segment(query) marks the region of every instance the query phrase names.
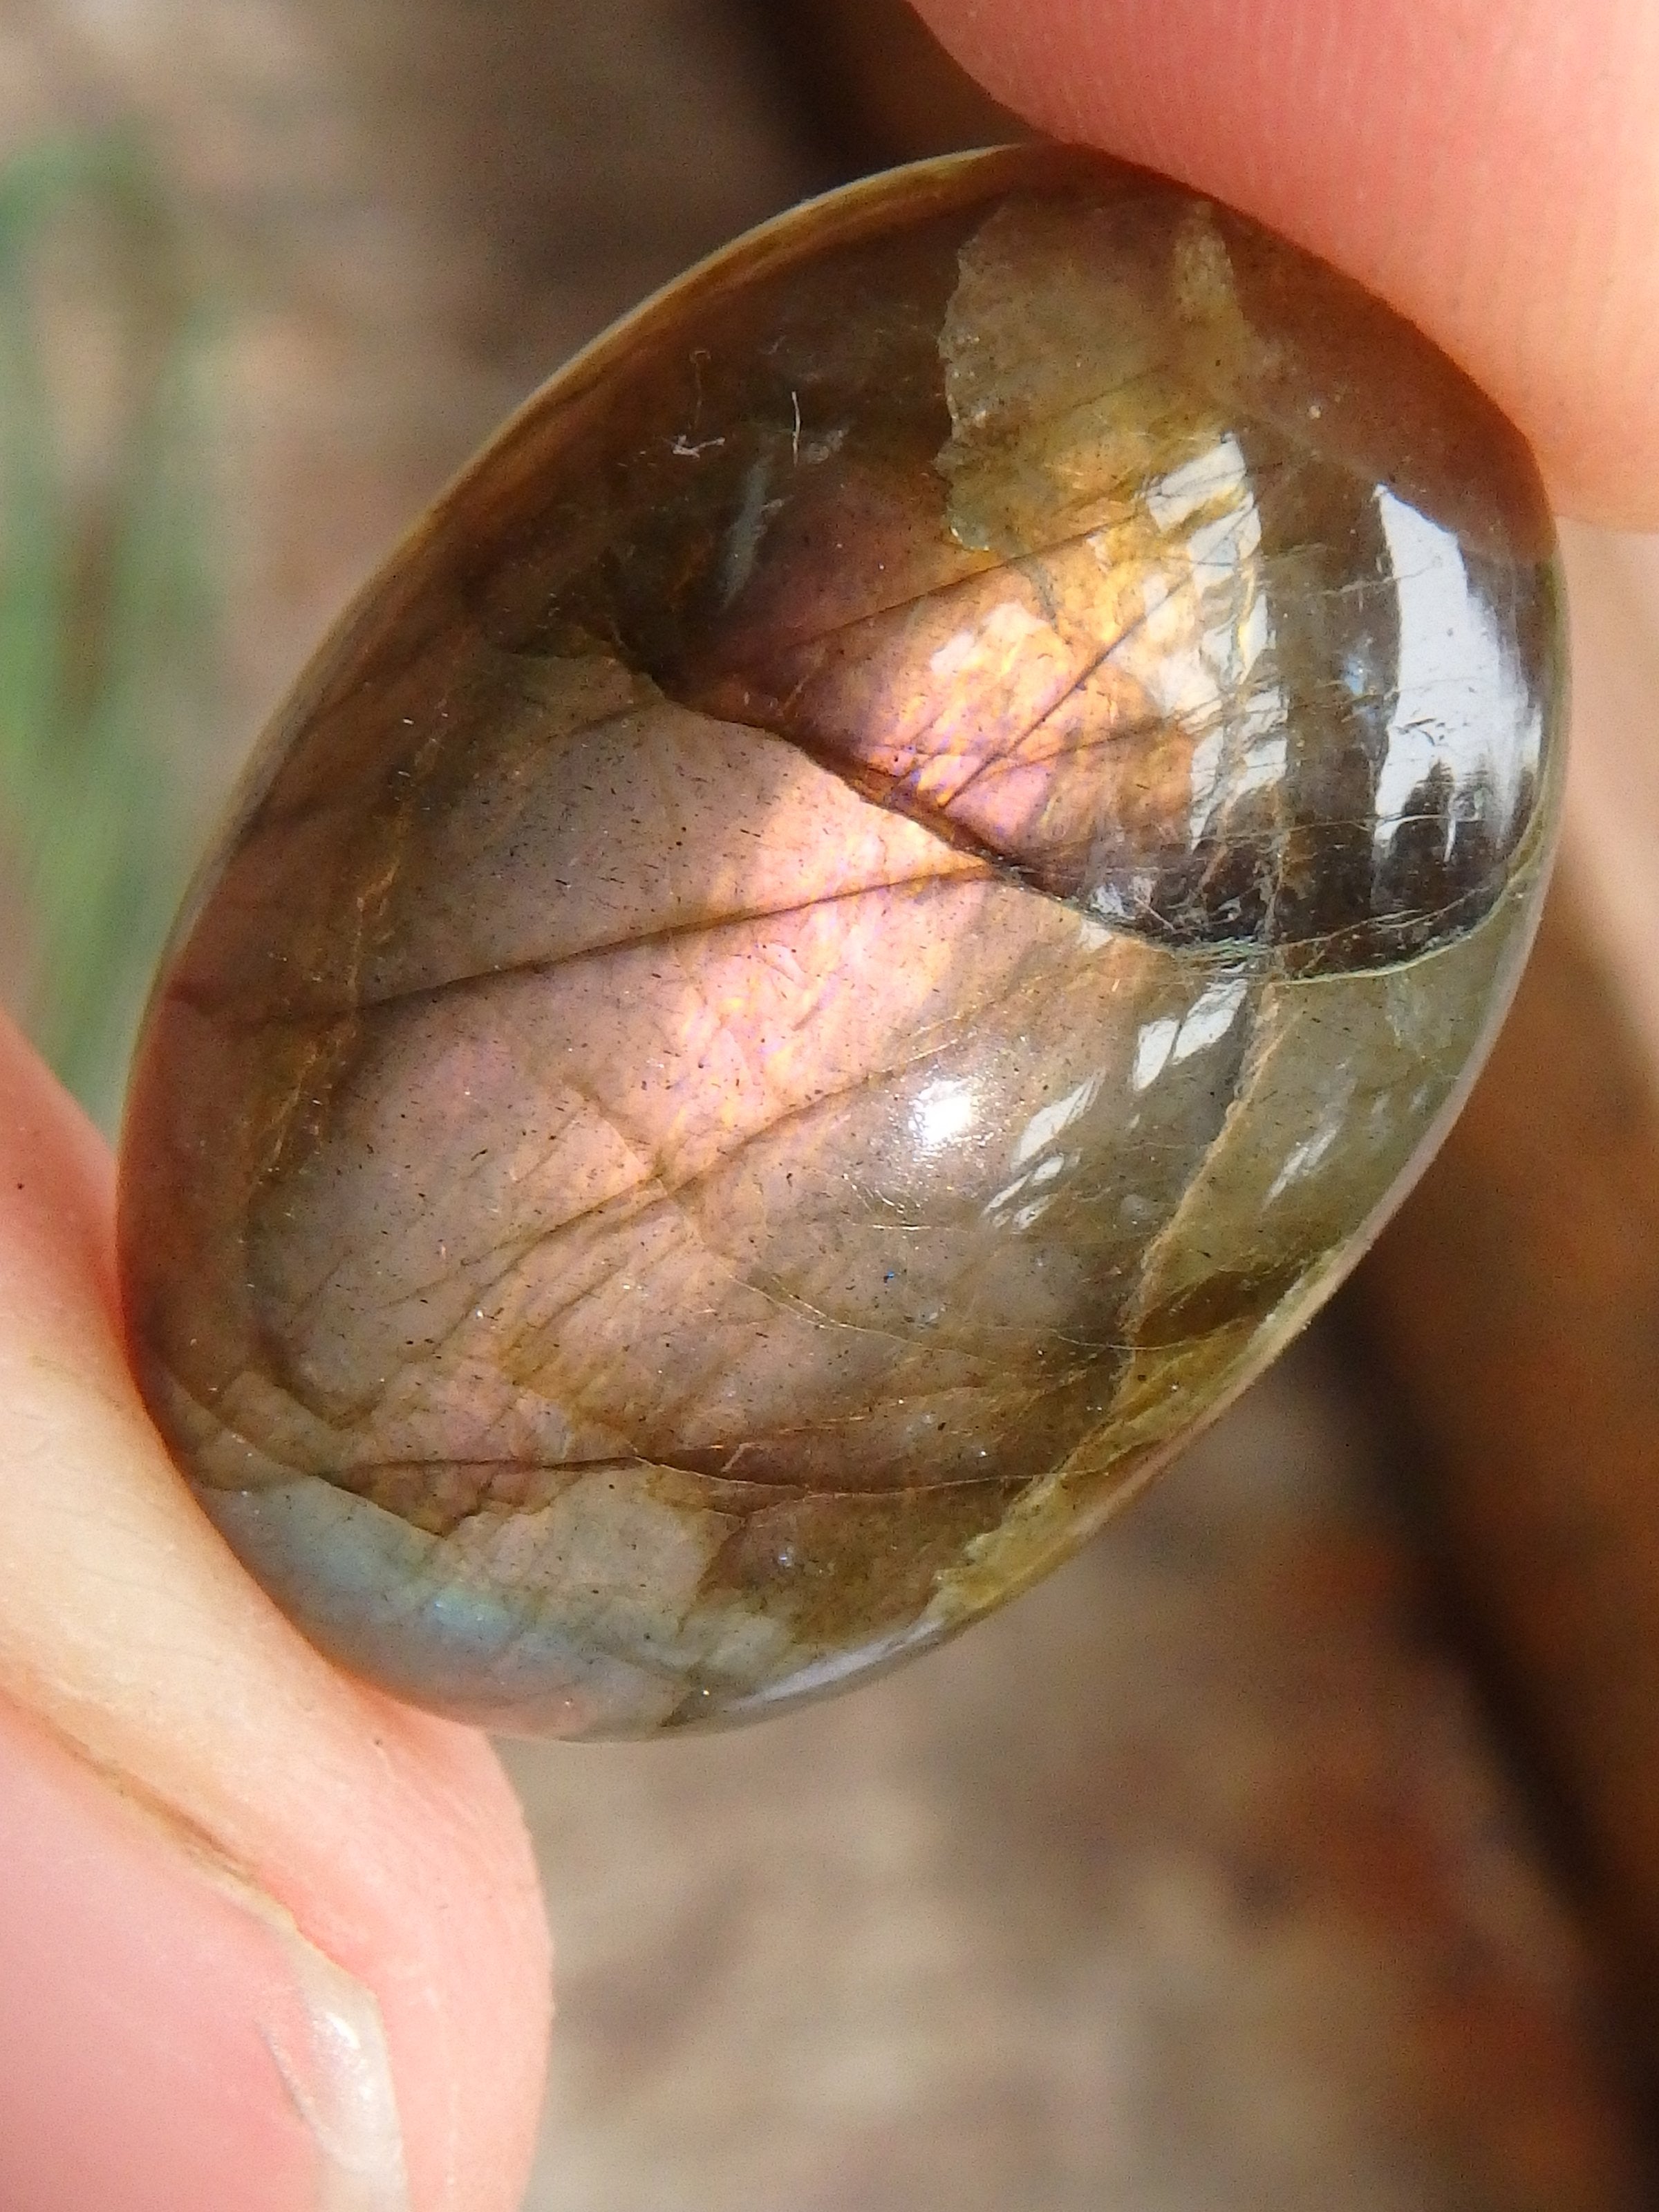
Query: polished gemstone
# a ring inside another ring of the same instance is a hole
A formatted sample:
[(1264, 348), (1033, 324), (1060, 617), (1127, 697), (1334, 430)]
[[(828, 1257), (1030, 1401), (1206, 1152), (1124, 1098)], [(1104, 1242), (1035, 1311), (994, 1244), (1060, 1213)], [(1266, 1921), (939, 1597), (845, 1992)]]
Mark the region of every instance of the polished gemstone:
[(950, 160), (866, 182), (756, 233), (643, 308), (539, 392), (452, 489), (348, 615), (277, 720), (181, 923), (141, 1044), (125, 1137), (121, 1251), (132, 1350), (153, 1413), (226, 1538), (312, 1637), (349, 1668), (437, 1709), (532, 1732), (623, 1735), (766, 1711), (938, 1640), (1060, 1559), (1266, 1360), (1341, 1277), (1445, 1123), (1503, 1008), (1536, 914), (1560, 781), (1560, 598), (1550, 524), (1528, 452), (1484, 398), (1410, 326), (1319, 263), (1172, 184), (1080, 154), (1030, 149)]

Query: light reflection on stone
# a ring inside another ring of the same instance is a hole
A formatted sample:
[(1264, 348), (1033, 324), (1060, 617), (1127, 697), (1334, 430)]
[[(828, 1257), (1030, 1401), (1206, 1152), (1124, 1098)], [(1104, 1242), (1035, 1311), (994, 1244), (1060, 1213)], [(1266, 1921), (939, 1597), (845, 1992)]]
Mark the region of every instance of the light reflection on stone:
[(1376, 500), (1390, 556), (1399, 611), (1399, 648), (1394, 699), (1374, 802), (1378, 874), (1383, 874), (1407, 823), (1431, 820), (1442, 828), (1441, 863), (1450, 866), (1459, 836), (1479, 835), (1494, 852), (1510, 849), (1525, 827), (1526, 810), (1540, 775), (1545, 709), (1501, 633), (1497, 617), (1476, 592), (1456, 540), (1380, 486)]

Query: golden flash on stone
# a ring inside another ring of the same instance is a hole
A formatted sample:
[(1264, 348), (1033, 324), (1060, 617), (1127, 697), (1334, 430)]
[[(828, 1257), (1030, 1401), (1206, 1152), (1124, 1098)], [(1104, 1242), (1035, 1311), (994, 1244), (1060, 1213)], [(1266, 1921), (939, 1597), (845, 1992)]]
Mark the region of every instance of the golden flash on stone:
[(140, 1042), (124, 1147), (120, 1249), (132, 1354), (155, 1418), (226, 1539), (309, 1636), (347, 1668), (437, 1710), (523, 1733), (625, 1735), (768, 1712), (934, 1644), (1062, 1559), (1274, 1353), (1350, 1267), (1446, 1126), (1504, 1006), (1535, 919), (1558, 815), (1563, 690), (1560, 585), (1539, 478), (1519, 436), (1424, 337), (1346, 280), (1228, 210), (1106, 159), (1049, 147), (951, 158), (869, 180), (767, 225), (641, 308), (538, 393), (441, 501), (331, 636), (265, 739), (179, 926)]

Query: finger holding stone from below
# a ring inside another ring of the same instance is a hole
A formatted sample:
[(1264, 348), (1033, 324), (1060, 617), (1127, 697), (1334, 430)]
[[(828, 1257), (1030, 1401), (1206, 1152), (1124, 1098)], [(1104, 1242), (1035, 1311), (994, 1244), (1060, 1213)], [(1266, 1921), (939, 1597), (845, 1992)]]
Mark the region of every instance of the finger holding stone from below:
[[(518, 2201), (539, 2104), (547, 2021), (545, 1937), (531, 1856), (507, 1784), (481, 1737), (393, 1705), (334, 1674), (246, 1579), (201, 1516), (145, 1419), (127, 1372), (115, 1317), (109, 1162), (95, 1135), (9, 1028), (0, 1033), (0, 1374), (7, 1510), (0, 1535), (0, 1691), (79, 1772), (78, 1788), (131, 1801), (138, 1824), (107, 1847), (186, 1889), (181, 1922), (224, 1959), (223, 2002), (244, 2021), (259, 2014), (247, 1958), (288, 1979), (271, 2031), (271, 2075), (307, 2123), (312, 2155), (382, 2191), (337, 2201), (398, 2212), (501, 2212)], [(63, 1887), (64, 1911), (95, 1916), (115, 1877), (97, 1873), (99, 1844)], [(51, 1780), (18, 1753), (10, 1787), (43, 1790)], [(394, 2112), (400, 2126), (406, 2187), (395, 2172)], [(211, 2095), (234, 2091), (231, 2069)]]

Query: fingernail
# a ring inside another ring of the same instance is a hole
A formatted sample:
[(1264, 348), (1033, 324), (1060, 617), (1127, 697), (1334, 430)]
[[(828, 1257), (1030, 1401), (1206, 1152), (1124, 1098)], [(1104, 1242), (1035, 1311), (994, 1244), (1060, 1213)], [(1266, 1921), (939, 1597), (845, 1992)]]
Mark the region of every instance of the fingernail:
[(263, 1893), (228, 1882), (226, 1892), (268, 1928), (287, 1958), (306, 2017), (302, 2049), (287, 2047), (273, 2027), (265, 2038), (290, 2100), (311, 2135), (319, 2161), (317, 2212), (410, 2212), (401, 2129), (384, 2028), (378, 2004), (370, 1990), (303, 1937), (290, 1916)]
[(27, 1716), (0, 1704), (0, 2207), (39, 2212), (410, 2212), (401, 2135), (383, 2027), (373, 1993), (311, 1945), (281, 1906), (228, 1873), (98, 1775)]

